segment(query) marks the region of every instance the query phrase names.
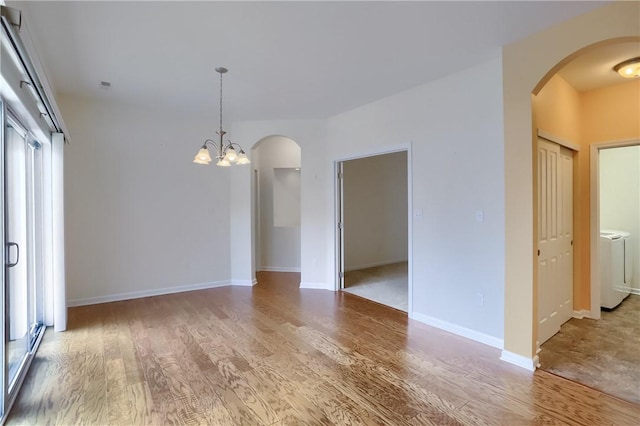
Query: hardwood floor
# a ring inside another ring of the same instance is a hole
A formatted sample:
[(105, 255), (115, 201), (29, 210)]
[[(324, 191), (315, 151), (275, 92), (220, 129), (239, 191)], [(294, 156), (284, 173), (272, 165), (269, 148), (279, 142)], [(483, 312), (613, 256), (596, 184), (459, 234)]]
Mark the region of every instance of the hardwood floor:
[(407, 319), (406, 314), (346, 293), (298, 289), (299, 274), (262, 273), (255, 288), (228, 287), (74, 308), (69, 311), (69, 331), (60, 334), (48, 330), (6, 424), (114, 424), (130, 425), (147, 424), (276, 425), (324, 424), (353, 425), (516, 425), (536, 424), (573, 425), (635, 425), (640, 417), (640, 407), (544, 372), (533, 374), (499, 360), (500, 351)]

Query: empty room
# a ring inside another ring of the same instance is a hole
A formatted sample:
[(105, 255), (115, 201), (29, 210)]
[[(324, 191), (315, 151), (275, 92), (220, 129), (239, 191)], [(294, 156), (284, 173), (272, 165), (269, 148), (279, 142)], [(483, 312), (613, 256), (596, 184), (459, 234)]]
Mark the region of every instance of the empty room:
[(298, 2), (294, 1), (0, 1), (1, 232), (4, 245), (1, 415), (3, 424), (159, 425), (164, 424), (267, 425), (303, 424), (470, 425), (574, 424), (581, 425), (635, 425), (640, 417), (639, 247), (637, 161), (640, 127), (640, 3), (625, 1)]

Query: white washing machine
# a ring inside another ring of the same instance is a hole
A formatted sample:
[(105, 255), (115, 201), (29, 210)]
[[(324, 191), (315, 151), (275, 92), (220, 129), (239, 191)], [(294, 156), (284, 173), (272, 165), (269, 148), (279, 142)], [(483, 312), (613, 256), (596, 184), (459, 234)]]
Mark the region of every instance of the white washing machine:
[(629, 232), (616, 230), (601, 230), (600, 237), (601, 301), (601, 306), (608, 309), (613, 309), (618, 305), (630, 294), (630, 290), (632, 274), (632, 257), (630, 240), (631, 236)]

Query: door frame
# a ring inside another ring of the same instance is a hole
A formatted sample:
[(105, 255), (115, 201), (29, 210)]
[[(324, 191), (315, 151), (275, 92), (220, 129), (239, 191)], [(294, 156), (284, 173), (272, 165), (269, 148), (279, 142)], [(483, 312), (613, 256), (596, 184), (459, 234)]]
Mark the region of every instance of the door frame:
[(601, 319), (601, 299), (600, 290), (601, 286), (599, 261), (594, 261), (600, 258), (600, 207), (599, 154), (600, 150), (605, 149), (635, 146), (640, 145), (640, 139), (627, 139), (623, 140), (598, 142), (590, 144), (590, 254), (591, 263), (590, 274), (590, 299), (591, 303), (590, 318), (595, 319)]
[(413, 214), (412, 153), (412, 143), (409, 142), (391, 147), (357, 153), (335, 159), (333, 168), (334, 176), (334, 248), (335, 257), (334, 262), (335, 267), (334, 286), (334, 291), (340, 291), (342, 287), (341, 273), (344, 274), (344, 268), (342, 248), (343, 244), (340, 226), (343, 204), (341, 179), (338, 178), (338, 172), (342, 170), (342, 164), (347, 161), (400, 152), (406, 152), (407, 156), (407, 239), (407, 246), (408, 268), (407, 272), (408, 284), (408, 307), (407, 314), (410, 319), (413, 315)]

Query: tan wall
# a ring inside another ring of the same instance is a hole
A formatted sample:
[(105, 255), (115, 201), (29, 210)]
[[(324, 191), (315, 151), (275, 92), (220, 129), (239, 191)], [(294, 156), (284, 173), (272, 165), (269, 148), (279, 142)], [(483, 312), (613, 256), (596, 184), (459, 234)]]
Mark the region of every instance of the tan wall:
[[(574, 193), (575, 200), (574, 219), (574, 310), (589, 310), (591, 302), (590, 293), (591, 263), (590, 246), (590, 166), (589, 159), (591, 143), (640, 138), (640, 80), (627, 81), (613, 86), (580, 93), (556, 73), (533, 99), (537, 126), (540, 129), (560, 138), (579, 145), (581, 149), (574, 157), (575, 182)], [(537, 219), (534, 208), (534, 222)]]
[[(537, 128), (559, 138), (577, 145), (581, 145), (581, 94), (560, 76), (556, 73), (533, 99)], [(585, 194), (589, 193), (589, 177), (587, 173), (586, 180), (580, 173), (580, 169), (589, 166), (589, 149), (582, 149), (574, 155), (574, 277), (573, 310), (588, 310), (590, 306), (589, 234), (588, 209), (588, 198), (584, 199)], [(537, 222), (537, 207), (534, 200), (534, 229)], [(534, 192), (537, 192), (536, 181), (534, 179)], [(582, 209), (586, 201), (587, 209)], [(534, 163), (537, 155), (534, 151)]]
[(584, 161), (580, 161), (577, 168), (579, 188), (576, 193), (577, 209), (578, 214), (574, 220), (574, 228), (577, 235), (584, 236), (580, 240), (580, 254), (575, 256), (576, 266), (576, 275), (574, 290), (574, 309), (589, 309), (590, 301), (590, 263), (591, 259), (589, 242), (591, 214), (590, 162), (587, 156), (590, 151), (590, 145), (594, 143), (627, 140), (640, 138), (640, 80), (633, 80), (612, 86), (581, 93), (580, 99), (581, 103), (581, 151), (580, 156), (584, 157)]
[(590, 91), (581, 94), (582, 120), (581, 132), (583, 136), (582, 140), (585, 147), (593, 143), (633, 139), (640, 137), (640, 80), (632, 80), (620, 84)]
[(532, 93), (536, 94), (553, 75), (583, 49), (609, 41), (636, 40), (640, 38), (640, 2), (617, 2), (586, 14), (504, 47), (503, 52), (503, 79), (505, 136), (505, 296), (505, 325), (504, 338), (505, 360), (511, 353), (533, 361), (536, 352), (535, 303), (534, 269), (533, 188), (533, 155), (532, 142), (536, 136), (533, 122)]
[(576, 90), (559, 75), (556, 73), (534, 98), (534, 103), (536, 110), (537, 127), (555, 136), (579, 145), (580, 137), (580, 113), (581, 105), (580, 93)]

